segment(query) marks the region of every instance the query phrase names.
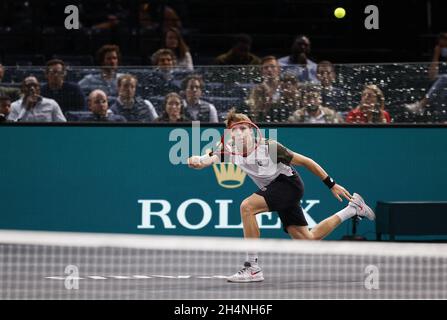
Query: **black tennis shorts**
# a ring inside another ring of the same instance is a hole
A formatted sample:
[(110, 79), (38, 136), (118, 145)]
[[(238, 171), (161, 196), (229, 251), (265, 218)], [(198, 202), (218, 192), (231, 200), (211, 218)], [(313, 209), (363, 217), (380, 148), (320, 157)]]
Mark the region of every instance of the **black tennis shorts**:
[(267, 186), (255, 192), (257, 194), (264, 197), (270, 211), (276, 211), (278, 214), (283, 225), (283, 229), (287, 234), (287, 227), (291, 225), (302, 226), (307, 226), (308, 224), (306, 220), (300, 204), (304, 191), (304, 185), (299, 175), (295, 174), (291, 176), (288, 176), (281, 174)]

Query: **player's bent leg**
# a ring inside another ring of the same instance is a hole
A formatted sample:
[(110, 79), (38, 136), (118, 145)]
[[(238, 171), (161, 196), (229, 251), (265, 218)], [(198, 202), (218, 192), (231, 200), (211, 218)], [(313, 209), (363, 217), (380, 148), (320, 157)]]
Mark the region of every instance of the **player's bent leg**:
[(318, 224), (310, 231), (303, 227), (292, 226), (291, 231), (288, 230), (289, 234), (295, 239), (299, 239), (320, 240), (328, 235), (343, 222), (348, 219), (356, 215), (362, 217), (366, 217), (371, 220), (375, 220), (375, 215), (372, 209), (368, 206), (366, 204), (363, 198), (358, 194), (354, 192), (353, 198), (345, 208), (334, 214), (328, 218), (322, 221)]
[(334, 230), (341, 222), (340, 217), (334, 215), (330, 217), (317, 224), (312, 230), (309, 230), (307, 226), (298, 226), (292, 225), (287, 227), (287, 231), (293, 239), (302, 240), (321, 240)]
[[(253, 194), (244, 200), (241, 204), (240, 208), (245, 238), (260, 238), (260, 233), (256, 218), (256, 214), (263, 212), (270, 211), (264, 197), (257, 194)], [(258, 282), (264, 280), (262, 269), (258, 264), (258, 257), (256, 252), (247, 252), (247, 260), (244, 264), (243, 268), (234, 275), (227, 277), (228, 282), (244, 283), (253, 282)]]
[(314, 236), (313, 235), (309, 230), (307, 226), (301, 226), (291, 225), (286, 228), (286, 229), (288, 233), (292, 238), (292, 239), (301, 240), (314, 240)]
[(324, 238), (328, 235), (336, 228), (341, 224), (342, 220), (335, 214), (322, 221), (318, 224), (310, 231), (312, 235), (314, 240), (320, 240)]
[(243, 225), (244, 235), (245, 238), (260, 238), (260, 233), (255, 216), (259, 213), (269, 211), (268, 205), (263, 197), (257, 194), (252, 194), (251, 196), (242, 201), (240, 208)]

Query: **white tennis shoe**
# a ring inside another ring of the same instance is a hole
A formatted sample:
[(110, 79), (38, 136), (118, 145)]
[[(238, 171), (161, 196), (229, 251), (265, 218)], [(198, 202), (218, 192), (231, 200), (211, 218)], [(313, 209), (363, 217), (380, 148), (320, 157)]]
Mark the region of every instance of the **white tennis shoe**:
[(356, 210), (356, 214), (361, 217), (367, 217), (370, 221), (375, 220), (375, 214), (371, 208), (367, 205), (366, 204), (364, 200), (359, 194), (355, 193), (354, 193), (349, 204), (349, 206), (354, 207)]
[(250, 282), (259, 282), (264, 280), (262, 269), (257, 265), (251, 265), (250, 262), (245, 262), (243, 267), (240, 271), (233, 275), (228, 277), (227, 280), (229, 282), (243, 283)]

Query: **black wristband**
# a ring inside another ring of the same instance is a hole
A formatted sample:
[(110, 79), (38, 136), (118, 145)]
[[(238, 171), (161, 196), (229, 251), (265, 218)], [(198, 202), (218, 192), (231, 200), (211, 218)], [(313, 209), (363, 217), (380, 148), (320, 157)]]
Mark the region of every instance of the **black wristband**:
[(324, 184), (330, 189), (336, 184), (334, 180), (329, 176), (327, 176), (323, 181)]

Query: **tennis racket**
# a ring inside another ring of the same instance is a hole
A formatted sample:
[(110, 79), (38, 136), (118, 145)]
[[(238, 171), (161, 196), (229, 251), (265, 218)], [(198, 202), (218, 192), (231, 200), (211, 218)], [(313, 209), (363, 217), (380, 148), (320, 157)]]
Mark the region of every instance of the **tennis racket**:
[(232, 162), (231, 158), (237, 156), (247, 157), (249, 155), (257, 149), (263, 139), (261, 131), (252, 121), (241, 121), (232, 124), (230, 127), (225, 129), (219, 142), (211, 152), (202, 156), (194, 156), (188, 159), (188, 166), (199, 169), (201, 164), (211, 165), (213, 162), (212, 156), (217, 155), (221, 162)]

